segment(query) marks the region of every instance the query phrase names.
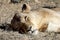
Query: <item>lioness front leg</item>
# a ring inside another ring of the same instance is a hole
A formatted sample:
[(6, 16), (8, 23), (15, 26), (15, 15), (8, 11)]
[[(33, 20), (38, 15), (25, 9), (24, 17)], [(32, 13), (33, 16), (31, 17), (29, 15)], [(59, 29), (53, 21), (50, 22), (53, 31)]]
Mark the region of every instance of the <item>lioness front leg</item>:
[(46, 31), (46, 30), (48, 26), (48, 24), (46, 23), (42, 25), (40, 29), (39, 27), (39, 31), (42, 32)]

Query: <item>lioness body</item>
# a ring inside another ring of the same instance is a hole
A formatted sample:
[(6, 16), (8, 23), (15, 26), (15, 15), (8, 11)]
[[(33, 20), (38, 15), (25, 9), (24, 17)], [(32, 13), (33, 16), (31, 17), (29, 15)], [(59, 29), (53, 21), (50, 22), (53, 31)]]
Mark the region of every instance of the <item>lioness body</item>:
[[(28, 7), (29, 5), (25, 5), (25, 3), (22, 8), (22, 13), (19, 13), (19, 16), (20, 16), (20, 21), (21, 21), (21, 23), (23, 23), (28, 26), (28, 29), (29, 29), (29, 33), (34, 33), (37, 34), (39, 31), (48, 31), (48, 32), (60, 32), (60, 14), (50, 9), (46, 9), (46, 8), (40, 8), (40, 10), (37, 10), (37, 11), (31, 11), (30, 7)], [(29, 8), (30, 10), (28, 10)], [(29, 11), (27, 12), (27, 10)], [(25, 7), (24, 7), (25, 6)], [(28, 7), (28, 8), (27, 7)], [(24, 8), (25, 8), (25, 9)]]
[[(37, 11), (30, 11), (29, 13), (21, 13), (21, 16), (25, 17), (24, 16), (27, 16), (29, 18), (30, 22), (27, 21), (25, 22), (28, 25), (28, 27), (31, 26), (32, 28), (31, 28), (31, 31), (38, 30), (38, 31), (51, 31), (51, 32), (53, 31), (53, 32), (60, 32), (59, 28), (60, 29), (60, 14), (54, 11), (49, 9), (41, 8), (40, 10)], [(22, 22), (24, 22), (22, 18)], [(28, 23), (30, 23), (28, 24)], [(46, 26), (44, 27), (44, 26)], [(46, 25), (45, 24), (46, 24)], [(44, 29), (45, 29), (45, 30)]]

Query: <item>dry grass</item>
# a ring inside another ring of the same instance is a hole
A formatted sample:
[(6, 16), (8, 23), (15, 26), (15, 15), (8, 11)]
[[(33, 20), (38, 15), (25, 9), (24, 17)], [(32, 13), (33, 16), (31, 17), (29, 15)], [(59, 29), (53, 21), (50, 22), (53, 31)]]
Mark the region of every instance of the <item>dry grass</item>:
[[(54, 33), (44, 32), (40, 32), (40, 34), (33, 36), (35, 35), (27, 34), (21, 34), (17, 32), (10, 31), (6, 31), (5, 29), (5, 31), (2, 29), (0, 29), (0, 40), (60, 40), (60, 34), (56, 33), (52, 32)], [(14, 13), (18, 11), (20, 14), (22, 4), (26, 2), (29, 3), (26, 1), (21, 3), (15, 4), (11, 3), (13, 4), (9, 4), (10, 0), (2, 0), (4, 1), (0, 0), (0, 24), (4, 23), (7, 22), (5, 23), (10, 23), (11, 20), (14, 15)], [(60, 5), (59, 6), (60, 3), (57, 2), (60, 2), (59, 0), (55, 1), (57, 0), (55, 0), (53, 4), (50, 3), (50, 5), (47, 3), (51, 2), (47, 0), (42, 0), (38, 1), (41, 3), (36, 3), (32, 0), (28, 2), (30, 3), (30, 5), (33, 9), (34, 10), (39, 9), (39, 8), (44, 6), (47, 5), (51, 6), (51, 5), (55, 6), (56, 1), (58, 4), (58, 8)], [(54, 0), (52, 0), (52, 1), (53, 1)]]

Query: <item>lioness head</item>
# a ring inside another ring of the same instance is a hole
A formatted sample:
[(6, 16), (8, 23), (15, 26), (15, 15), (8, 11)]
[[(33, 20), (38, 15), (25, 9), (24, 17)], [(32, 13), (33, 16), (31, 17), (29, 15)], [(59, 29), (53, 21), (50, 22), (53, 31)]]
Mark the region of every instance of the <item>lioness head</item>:
[(23, 4), (22, 8), (22, 12), (20, 13), (15, 13), (15, 14), (12, 20), (11, 21), (11, 28), (14, 30), (19, 31), (19, 33), (26, 33), (30, 30), (28, 29), (29, 27), (28, 26), (32, 23), (30, 22), (28, 14), (25, 13), (28, 13), (30, 10), (30, 6), (27, 4)]
[(36, 27), (37, 27), (35, 24), (36, 19), (35, 21), (35, 14), (34, 16), (33, 12), (31, 12), (30, 6), (27, 4), (23, 4), (21, 13), (16, 13), (11, 21), (11, 27), (15, 30), (19, 31), (21, 33), (28, 33), (26, 32), (31, 33), (37, 32), (36, 33), (38, 32)]

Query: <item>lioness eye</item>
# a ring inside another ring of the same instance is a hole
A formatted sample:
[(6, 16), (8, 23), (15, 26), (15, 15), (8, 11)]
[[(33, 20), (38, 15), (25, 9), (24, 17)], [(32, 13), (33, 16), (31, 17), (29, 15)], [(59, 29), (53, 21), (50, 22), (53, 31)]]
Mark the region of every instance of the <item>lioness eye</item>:
[(27, 20), (27, 16), (25, 16), (25, 22)]

